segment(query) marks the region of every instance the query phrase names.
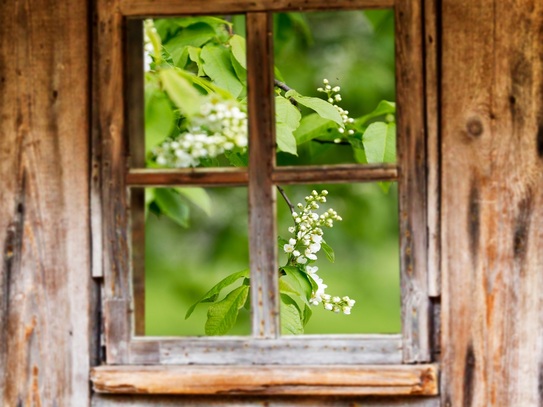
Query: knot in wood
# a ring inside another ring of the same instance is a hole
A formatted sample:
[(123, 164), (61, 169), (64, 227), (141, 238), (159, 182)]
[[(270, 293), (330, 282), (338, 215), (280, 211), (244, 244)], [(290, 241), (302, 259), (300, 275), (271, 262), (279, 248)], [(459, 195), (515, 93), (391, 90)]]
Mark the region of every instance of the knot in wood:
[(471, 136), (476, 137), (480, 137), (484, 130), (483, 124), (480, 119), (476, 118), (472, 118), (470, 119), (469, 119), (466, 126), (468, 134)]

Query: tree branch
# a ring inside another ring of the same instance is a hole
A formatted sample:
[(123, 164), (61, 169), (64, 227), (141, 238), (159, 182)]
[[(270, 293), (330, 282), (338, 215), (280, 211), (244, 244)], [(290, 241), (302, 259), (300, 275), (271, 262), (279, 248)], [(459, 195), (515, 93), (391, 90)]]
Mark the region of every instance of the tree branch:
[[(294, 90), (284, 83), (276, 79), (274, 79), (274, 85), (278, 88), (286, 92), (292, 90)], [(289, 100), (294, 106), (298, 106), (298, 103), (294, 98), (290, 97)]]
[(296, 211), (294, 210), (296, 209), (289, 199), (284, 190), (281, 186), (278, 185), (276, 186), (289, 208), (291, 213)]

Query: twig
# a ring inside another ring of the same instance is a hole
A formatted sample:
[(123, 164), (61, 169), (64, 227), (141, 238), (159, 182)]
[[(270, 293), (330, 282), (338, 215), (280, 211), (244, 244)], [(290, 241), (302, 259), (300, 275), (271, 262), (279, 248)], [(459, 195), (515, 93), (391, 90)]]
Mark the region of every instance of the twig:
[[(286, 92), (292, 90), (294, 90), (284, 83), (276, 79), (274, 79), (274, 85), (280, 89)], [(298, 103), (294, 98), (290, 97), (289, 100), (294, 106), (298, 106)]]
[(284, 199), (289, 208), (291, 213), (294, 212), (295, 212), (295, 208), (287, 196), (284, 190), (281, 186), (277, 185), (277, 188), (280, 193)]

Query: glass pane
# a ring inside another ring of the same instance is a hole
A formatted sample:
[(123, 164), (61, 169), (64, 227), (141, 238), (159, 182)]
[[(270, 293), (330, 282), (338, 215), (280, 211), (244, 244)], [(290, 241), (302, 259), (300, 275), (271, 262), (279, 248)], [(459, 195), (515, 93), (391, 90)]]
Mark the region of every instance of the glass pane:
[(296, 165), (395, 162), (395, 138), (394, 25), (393, 10), (388, 10), (294, 13), (275, 14), (274, 33), (276, 76), (276, 136), (278, 147), (277, 161), (279, 165)]
[(190, 17), (147, 20), (143, 21), (144, 37), (144, 70), (145, 166), (152, 168), (173, 168), (247, 166), (247, 124), (246, 83), (245, 20), (243, 16), (195, 16)]
[(282, 301), (281, 316), (283, 334), (396, 333), (401, 331), (399, 265), (398, 208), (397, 188), (395, 184), (364, 183), (366, 184), (303, 185), (284, 187), (284, 194), (292, 204), (292, 210), (284, 198), (278, 197), (278, 217), (280, 288)]
[[(134, 285), (136, 309), (144, 307), (144, 314), (136, 312), (136, 318), (144, 318), (145, 323), (144, 332), (138, 333), (153, 336), (192, 336), (210, 334), (246, 335), (250, 333), (248, 270), (247, 188), (214, 188), (176, 187), (172, 188), (145, 188), (145, 212), (132, 209), (133, 255)], [(237, 293), (236, 301), (241, 302), (239, 307), (230, 307), (237, 316), (229, 326), (222, 314), (230, 300), (226, 299), (231, 292)], [(218, 291), (218, 295), (199, 303), (214, 285), (236, 272), (238, 276)], [(138, 268), (143, 260), (144, 266), (144, 288), (138, 297)], [(134, 202), (134, 198), (143, 196), (142, 189), (133, 189), (133, 208), (142, 202)], [(189, 317), (185, 318), (193, 304), (197, 304)], [(208, 320), (208, 312), (215, 313), (215, 317)], [(144, 243), (144, 260), (140, 249)], [(138, 225), (144, 225), (144, 231), (138, 230)], [(144, 300), (140, 295), (144, 290)], [(141, 222), (142, 215), (146, 218)]]

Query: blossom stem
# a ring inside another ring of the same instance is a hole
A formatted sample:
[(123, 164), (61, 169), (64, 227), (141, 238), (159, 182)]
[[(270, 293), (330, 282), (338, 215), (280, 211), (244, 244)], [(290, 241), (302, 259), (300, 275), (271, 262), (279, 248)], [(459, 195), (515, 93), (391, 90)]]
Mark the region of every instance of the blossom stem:
[(281, 186), (277, 185), (277, 188), (280, 193), (285, 201), (289, 208), (291, 213), (296, 211), (294, 206), (289, 199), (284, 190)]

